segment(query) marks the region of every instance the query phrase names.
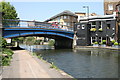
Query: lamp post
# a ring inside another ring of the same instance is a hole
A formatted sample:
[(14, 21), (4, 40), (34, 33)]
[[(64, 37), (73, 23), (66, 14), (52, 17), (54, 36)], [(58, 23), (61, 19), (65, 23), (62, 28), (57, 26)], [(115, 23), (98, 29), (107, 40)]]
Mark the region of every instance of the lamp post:
[(89, 19), (89, 6), (83, 6), (83, 8), (87, 8), (87, 16)]

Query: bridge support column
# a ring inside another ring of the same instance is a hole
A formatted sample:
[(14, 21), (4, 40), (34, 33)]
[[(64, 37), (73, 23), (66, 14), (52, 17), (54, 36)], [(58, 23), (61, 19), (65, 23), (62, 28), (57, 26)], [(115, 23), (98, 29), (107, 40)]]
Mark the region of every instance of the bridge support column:
[(59, 39), (55, 39), (55, 49), (71, 49), (72, 48), (73, 40), (60, 38)]

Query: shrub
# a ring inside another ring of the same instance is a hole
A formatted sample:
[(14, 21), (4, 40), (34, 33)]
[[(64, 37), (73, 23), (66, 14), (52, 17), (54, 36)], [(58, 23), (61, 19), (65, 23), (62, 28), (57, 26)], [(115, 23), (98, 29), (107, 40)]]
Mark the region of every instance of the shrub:
[(118, 42), (115, 42), (114, 45), (118, 45)]
[(49, 46), (54, 46), (55, 42), (55, 40), (50, 40), (49, 42)]
[(99, 30), (99, 31), (103, 31), (101, 27)]
[[(3, 56), (2, 54), (2, 64), (3, 66), (7, 66), (10, 65), (10, 60), (12, 59), (13, 51), (9, 49), (5, 49), (5, 47), (2, 52)], [(5, 53), (5, 57), (4, 55)]]
[(94, 31), (95, 33), (96, 29), (97, 28), (91, 28), (90, 31)]
[(1, 48), (6, 48), (7, 44), (7, 42), (4, 38), (0, 37), (0, 42), (1, 40), (0, 45)]
[(102, 40), (102, 43), (105, 44), (106, 44), (106, 40)]
[(115, 43), (115, 40), (110, 41), (113, 43)]
[(98, 42), (94, 42), (94, 44), (98, 44)]

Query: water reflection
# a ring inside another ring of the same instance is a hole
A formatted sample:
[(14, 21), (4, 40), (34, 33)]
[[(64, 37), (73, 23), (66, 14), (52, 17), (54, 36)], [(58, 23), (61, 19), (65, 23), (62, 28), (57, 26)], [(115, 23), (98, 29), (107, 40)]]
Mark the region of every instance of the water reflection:
[(59, 68), (63, 70), (67, 73), (71, 75), (76, 78), (118, 78), (118, 58), (120, 55), (117, 53), (120, 53), (119, 51), (110, 50), (102, 49), (86, 49), (74, 50), (70, 49), (56, 50), (54, 49), (50, 50), (46, 50), (36, 49), (33, 51), (39, 55), (42, 55), (44, 60), (47, 60), (49, 62), (54, 62)]

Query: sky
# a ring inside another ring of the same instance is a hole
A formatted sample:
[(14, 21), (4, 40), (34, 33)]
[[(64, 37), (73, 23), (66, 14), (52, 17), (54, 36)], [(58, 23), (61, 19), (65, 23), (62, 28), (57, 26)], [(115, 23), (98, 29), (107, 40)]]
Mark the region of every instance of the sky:
[(62, 1), (64, 2), (58, 1), (60, 2), (54, 1), (49, 2), (45, 1), (47, 2), (43, 1), (44, 2), (40, 1), (25, 1), (27, 2), (19, 1), (10, 1), (10, 2), (15, 8), (18, 14), (18, 17), (22, 20), (33, 20), (40, 21), (44, 21), (57, 14), (64, 11), (64, 10), (68, 10), (72, 12), (87, 12), (87, 9), (83, 8), (83, 6), (89, 6), (90, 10), (90, 13), (96, 13), (100, 15), (103, 15), (104, 14), (103, 9), (103, 2), (102, 0), (96, 1), (95, 0), (92, 2), (88, 1), (87, 3), (85, 0), (83, 1), (74, 1), (74, 0), (70, 2), (66, 2)]

